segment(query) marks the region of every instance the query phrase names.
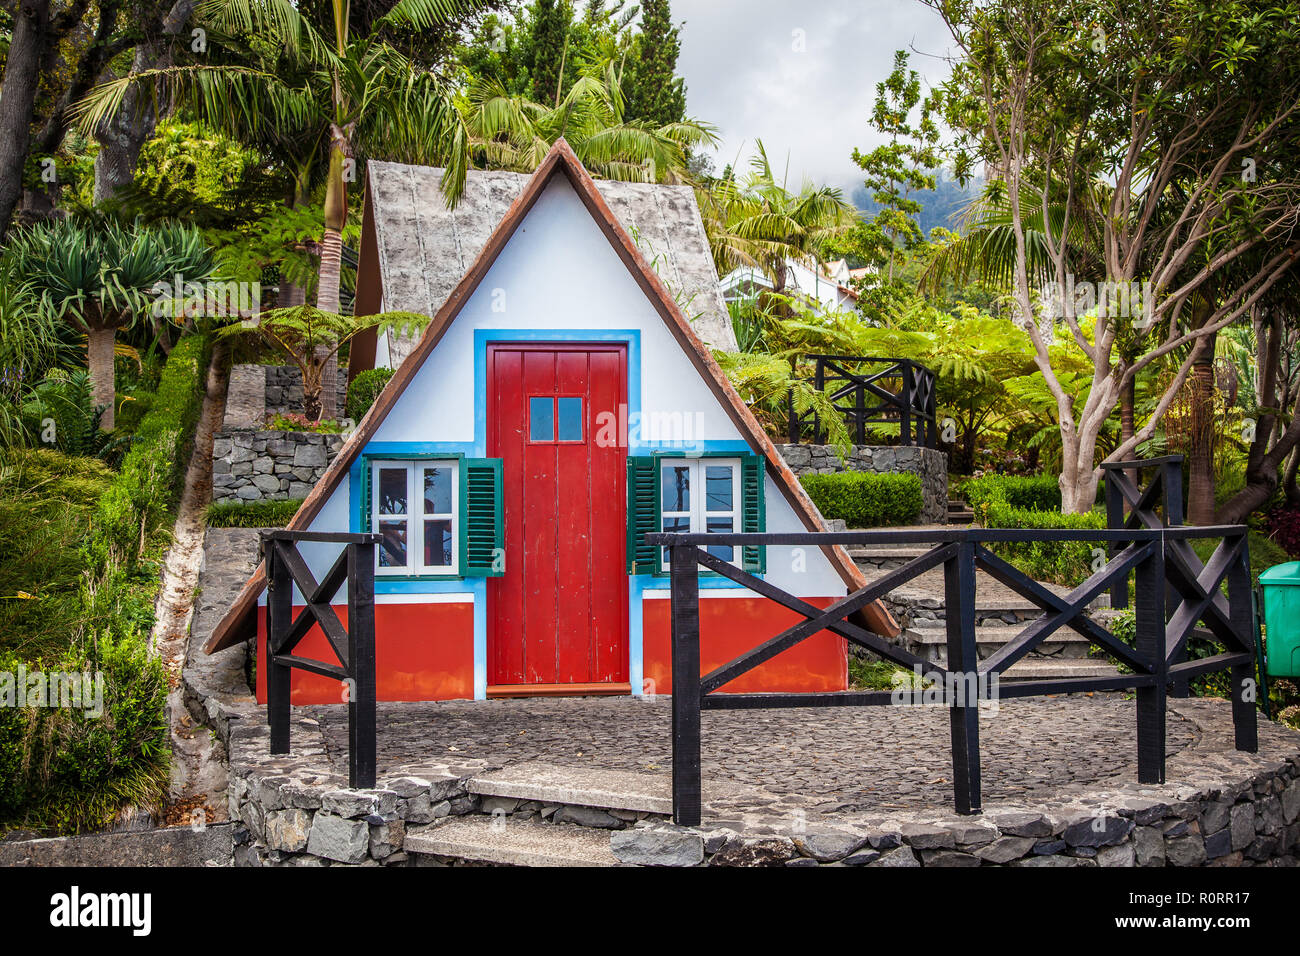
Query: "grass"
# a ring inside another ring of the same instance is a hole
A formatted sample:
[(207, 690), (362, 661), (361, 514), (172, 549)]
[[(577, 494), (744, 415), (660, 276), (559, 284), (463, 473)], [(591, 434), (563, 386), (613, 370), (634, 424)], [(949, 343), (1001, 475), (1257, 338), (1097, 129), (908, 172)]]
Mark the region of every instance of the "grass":
[(208, 528), (240, 528), (285, 527), (302, 504), (302, 499), (283, 500), (265, 500), (246, 503), (222, 502), (209, 505), (205, 518)]
[(97, 459), (77, 458), (51, 450), (12, 450), (0, 454), (0, 651), (10, 651), (27, 660), (62, 653), (81, 628), (86, 564), (82, 551), (99, 498), (113, 481), (114, 472)]

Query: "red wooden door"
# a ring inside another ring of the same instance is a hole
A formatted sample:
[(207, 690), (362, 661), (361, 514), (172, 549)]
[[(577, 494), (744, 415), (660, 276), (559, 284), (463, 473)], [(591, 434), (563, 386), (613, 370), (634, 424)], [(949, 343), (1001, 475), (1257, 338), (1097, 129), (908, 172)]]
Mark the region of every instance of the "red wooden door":
[(627, 392), (626, 351), (621, 345), (489, 345), (487, 377), (487, 452), (503, 459), (505, 574), (488, 582), (488, 686), (532, 685), (535, 691), (575, 684), (620, 685), (628, 681), (625, 450), (618, 441), (597, 441), (603, 412), (617, 417)]

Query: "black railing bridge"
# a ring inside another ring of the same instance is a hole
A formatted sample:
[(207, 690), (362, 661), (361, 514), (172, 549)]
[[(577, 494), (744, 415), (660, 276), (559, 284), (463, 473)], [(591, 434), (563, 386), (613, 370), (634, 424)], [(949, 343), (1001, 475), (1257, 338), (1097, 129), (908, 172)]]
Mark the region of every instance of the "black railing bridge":
[[(807, 376), (810, 361), (812, 387), (823, 392), (844, 420), (855, 444), (867, 444), (872, 426), (898, 425), (900, 445), (916, 445), (933, 448), (937, 445), (935, 374), (925, 366), (910, 360), (856, 356), (808, 354), (795, 357), (792, 363), (793, 374)], [(825, 426), (816, 411), (797, 412), (792, 393), (788, 400), (788, 441), (794, 445), (806, 440), (822, 444), (827, 436)]]

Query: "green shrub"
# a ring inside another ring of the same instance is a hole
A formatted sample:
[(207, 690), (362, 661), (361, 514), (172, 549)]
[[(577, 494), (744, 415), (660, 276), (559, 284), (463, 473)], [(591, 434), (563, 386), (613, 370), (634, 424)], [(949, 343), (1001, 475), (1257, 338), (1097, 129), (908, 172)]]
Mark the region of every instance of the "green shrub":
[[(1068, 541), (1063, 542), (994, 543), (989, 546), (991, 550), (1034, 579), (1072, 587), (1080, 583), (1092, 574), (1096, 548), (1106, 549), (1103, 542)], [(983, 523), (990, 528), (1047, 529), (1099, 529), (1107, 527), (1105, 517), (1096, 511), (1081, 515), (1011, 507), (995, 497), (984, 504)]]
[(165, 716), (167, 677), (161, 661), (149, 655), (143, 642), (134, 637), (120, 641), (104, 636), (83, 646), (76, 644), (59, 657), (28, 662), (14, 654), (0, 654), (0, 681), (13, 681), (0, 684), (0, 694), (15, 694), (19, 668), (25, 666), (29, 679), (33, 671), (85, 674), (102, 676), (103, 712), (93, 716), (86, 700), (81, 707), (15, 707), (16, 700), (0, 708), (0, 824), (63, 833), (105, 828), (124, 804), (152, 806), (160, 800), (168, 781), (168, 733)]
[(201, 385), (207, 364), (208, 338), (193, 335), (182, 340), (173, 349), (164, 368), (149, 411), (140, 422), (117, 479), (99, 502), (94, 539), (90, 551), (91, 564), (102, 568), (111, 560), (123, 561), (132, 567), (141, 559), (150, 541), (164, 528), (179, 491), (181, 478), (188, 463), (189, 443), (202, 406)]
[(285, 527), (302, 504), (302, 499), (289, 499), (287, 500), (265, 500), (246, 503), (224, 502), (211, 504), (207, 509), (206, 521), (207, 527), (222, 528), (232, 528)]
[(363, 371), (357, 374), (348, 387), (346, 402), (346, 412), (348, 417), (357, 423), (363, 418), (393, 375), (393, 369), (377, 368)]
[(1015, 508), (1042, 511), (1059, 511), (1062, 505), (1059, 485), (1055, 476), (1047, 475), (1029, 477), (997, 475), (993, 474), (967, 480), (956, 488), (979, 517), (982, 505), (992, 500), (998, 499)]
[(843, 519), (849, 528), (870, 528), (891, 525), (906, 525), (914, 522), (920, 514), (922, 506), (921, 478), (913, 474), (880, 474), (861, 472), (842, 472), (831, 474), (807, 474), (799, 480), (824, 517), (828, 519)]

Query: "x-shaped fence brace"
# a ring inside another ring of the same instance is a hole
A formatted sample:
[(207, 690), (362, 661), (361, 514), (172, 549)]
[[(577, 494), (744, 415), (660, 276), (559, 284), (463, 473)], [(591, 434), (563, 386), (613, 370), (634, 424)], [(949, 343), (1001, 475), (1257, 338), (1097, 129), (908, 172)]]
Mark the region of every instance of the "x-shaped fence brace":
[[(1250, 606), (1250, 579), (1244, 527), (1152, 527), (1068, 530), (994, 529), (773, 534), (651, 534), (646, 542), (670, 549), (672, 617), (674, 819), (681, 825), (698, 825), (701, 815), (701, 710), (880, 705), (937, 701), (949, 706), (955, 806), (959, 813), (978, 813), (981, 804), (977, 705), (995, 686), (998, 698), (1135, 689), (1139, 781), (1160, 784), (1165, 774), (1165, 697), (1168, 682), (1227, 668), (1231, 671), (1237, 749), (1256, 750), (1255, 713), (1249, 686), (1253, 680), (1254, 640)], [(932, 545), (928, 551), (822, 609), (708, 552), (707, 547), (845, 546), (883, 543)], [(829, 631), (878, 656), (924, 675), (934, 686), (878, 691), (773, 694), (717, 693), (735, 679), (821, 631)], [(699, 569), (704, 568), (774, 601), (805, 618), (736, 658), (700, 676)], [(865, 628), (854, 616), (901, 585), (942, 564), (944, 572), (947, 667), (928, 662)], [(1062, 542), (1095, 541), (1114, 551), (1108, 562), (1063, 596), (1029, 577), (988, 549), (999, 542)], [(1132, 671), (1118, 676), (1066, 678), (999, 683), (1001, 675), (1064, 626), (1072, 629)], [(1044, 612), (992, 655), (980, 661), (975, 641), (977, 568), (1035, 604)], [(1127, 598), (1128, 577), (1135, 576), (1136, 641), (1130, 645), (1086, 615), (1093, 601), (1121, 584)], [(1189, 663), (1176, 660), (1199, 618), (1231, 650)], [(1201, 566), (1188, 540), (1218, 537), (1225, 539), (1207, 565)], [(1167, 586), (1184, 596), (1167, 623), (1164, 600)], [(1218, 589), (1226, 579), (1229, 593), (1225, 600)]]
[[(343, 534), (283, 531), (261, 533), (260, 547), (267, 574), (267, 698), (271, 754), (289, 754), (291, 673), (294, 668), (342, 681), (340, 699), (348, 703), (350, 787), (373, 788), (376, 777), (376, 692), (374, 588), (375, 548), (381, 536), (373, 533)], [(299, 543), (345, 545), (321, 580), (317, 581), (298, 547)], [(318, 626), (339, 663), (331, 663), (293, 653), (301, 641)], [(347, 627), (339, 617), (331, 601), (347, 586)], [(295, 587), (305, 602), (295, 617), (293, 612)]]
[[(867, 424), (899, 422), (901, 444), (912, 445), (915, 422), (915, 443), (933, 447), (935, 441), (934, 372), (912, 361), (869, 357), (808, 355), (815, 363), (813, 380), (815, 388), (826, 393), (827, 398), (849, 423), (858, 443), (865, 443)], [(820, 418), (815, 411), (797, 414), (791, 401), (789, 420), (790, 441), (797, 444), (805, 426), (812, 424), (816, 439), (820, 439), (822, 431)], [(874, 363), (883, 366), (872, 372), (854, 372), (847, 366)], [(892, 391), (881, 384), (882, 380), (896, 378), (899, 382), (898, 391)], [(868, 394), (879, 400), (879, 404), (867, 405)]]

